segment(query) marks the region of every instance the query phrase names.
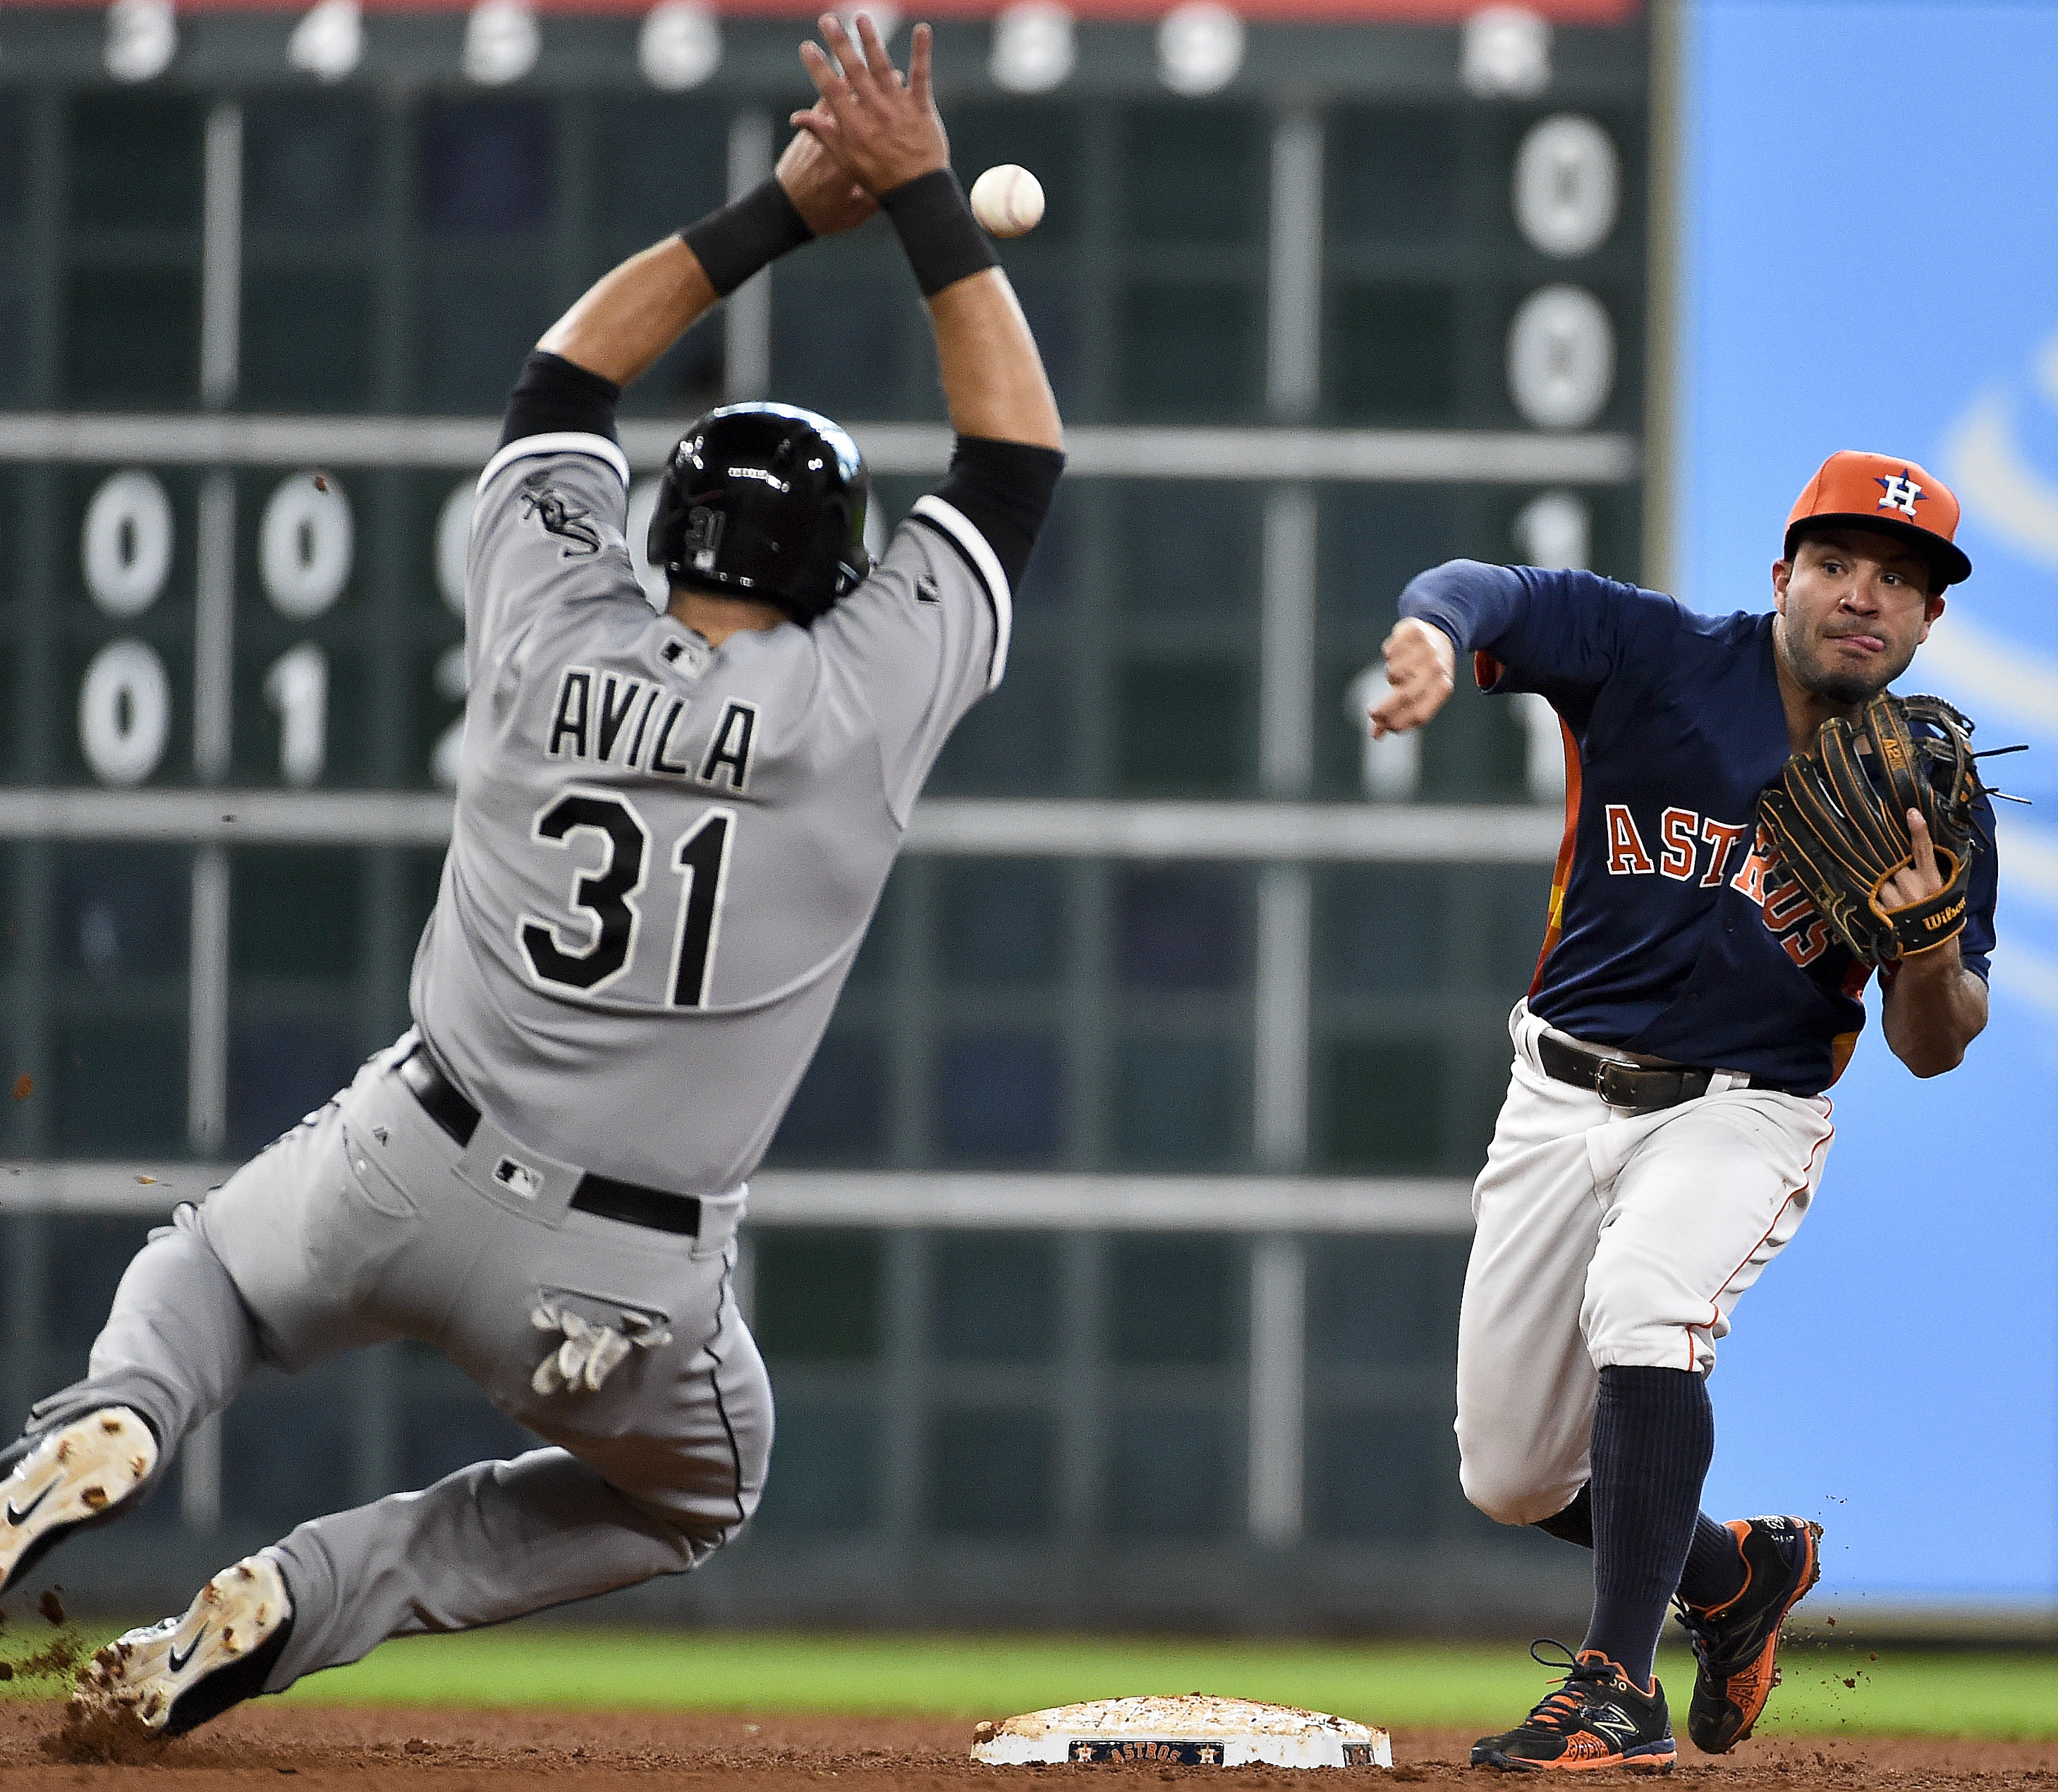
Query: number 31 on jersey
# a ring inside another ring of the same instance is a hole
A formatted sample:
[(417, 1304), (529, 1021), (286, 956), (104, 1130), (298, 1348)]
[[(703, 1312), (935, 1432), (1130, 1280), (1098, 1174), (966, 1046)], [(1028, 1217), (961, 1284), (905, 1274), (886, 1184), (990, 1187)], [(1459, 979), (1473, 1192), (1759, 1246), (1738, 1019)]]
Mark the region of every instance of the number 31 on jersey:
[[(531, 840), (562, 851), (581, 833), (597, 836), (604, 844), (600, 866), (574, 872), (569, 901), (573, 910), (583, 912), (591, 942), (570, 944), (560, 922), (523, 914), (517, 924), (518, 945), (534, 979), (576, 995), (593, 996), (633, 971), (642, 929), (638, 898), (644, 892), (650, 855), (650, 832), (633, 804), (618, 793), (575, 786), (548, 802), (533, 819)], [(665, 1005), (690, 1009), (705, 1006), (726, 882), (736, 812), (713, 807), (676, 841), (669, 855), (670, 868), (682, 879), (677, 931), (671, 947)]]

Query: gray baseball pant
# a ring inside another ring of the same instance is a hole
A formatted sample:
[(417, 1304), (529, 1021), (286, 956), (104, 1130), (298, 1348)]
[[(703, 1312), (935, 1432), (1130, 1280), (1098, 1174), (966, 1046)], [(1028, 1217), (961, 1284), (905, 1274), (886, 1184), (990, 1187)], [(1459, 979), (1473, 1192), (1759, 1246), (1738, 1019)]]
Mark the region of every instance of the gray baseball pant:
[[(82, 1381), (38, 1403), (27, 1428), (38, 1432), (104, 1405), (127, 1405), (145, 1417), (160, 1439), (160, 1476), (195, 1424), (225, 1408), (259, 1362), (295, 1373), (339, 1351), (388, 1338), (414, 1338), (443, 1350), (507, 1413), (554, 1446), (458, 1471), (430, 1487), (304, 1523), (271, 1548), (294, 1600), (294, 1629), (265, 1690), (280, 1691), (304, 1674), (356, 1660), (387, 1637), (483, 1626), (696, 1566), (748, 1520), (760, 1497), (773, 1432), (769, 1383), (730, 1285), (743, 1192), (702, 1201), (700, 1234), (689, 1238), (570, 1209), (579, 1172), (514, 1141), (485, 1118), (463, 1151), (427, 1115), (394, 1070), (413, 1035), (368, 1063), (350, 1087), (150, 1238), (125, 1272)], [(596, 1390), (538, 1394), (530, 1377), (555, 1343), (530, 1321), (541, 1303), (618, 1327), (625, 1312), (646, 1316), (671, 1333), (669, 1343), (631, 1351)], [(511, 1154), (526, 1174), (506, 1175)]]

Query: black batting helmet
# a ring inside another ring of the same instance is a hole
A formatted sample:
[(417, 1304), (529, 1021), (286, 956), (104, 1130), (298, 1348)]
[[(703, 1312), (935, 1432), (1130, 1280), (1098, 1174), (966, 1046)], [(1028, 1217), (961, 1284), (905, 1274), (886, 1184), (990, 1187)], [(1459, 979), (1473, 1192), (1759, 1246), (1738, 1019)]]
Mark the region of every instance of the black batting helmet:
[(698, 420), (673, 449), (664, 473), (646, 542), (650, 563), (684, 582), (772, 603), (803, 626), (811, 623), (865, 578), (872, 562), (863, 542), (869, 476), (853, 440), (838, 424), (808, 410), (770, 403), (748, 403), (716, 409)]

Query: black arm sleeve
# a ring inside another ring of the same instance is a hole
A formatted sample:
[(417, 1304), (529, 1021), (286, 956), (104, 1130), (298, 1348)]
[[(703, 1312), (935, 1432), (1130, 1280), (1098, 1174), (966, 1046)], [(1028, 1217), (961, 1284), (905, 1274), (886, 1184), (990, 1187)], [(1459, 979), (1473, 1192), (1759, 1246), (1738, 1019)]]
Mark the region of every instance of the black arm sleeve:
[(578, 433), (601, 435), (611, 441), (618, 439), (614, 411), (622, 388), (614, 383), (556, 354), (539, 349), (531, 352), (509, 398), (500, 445), (542, 434)]
[(1036, 538), (1048, 511), (1066, 458), (1059, 451), (1011, 441), (959, 436), (948, 475), (935, 495), (963, 514), (987, 541), (1007, 575), (1011, 590), (1019, 586)]

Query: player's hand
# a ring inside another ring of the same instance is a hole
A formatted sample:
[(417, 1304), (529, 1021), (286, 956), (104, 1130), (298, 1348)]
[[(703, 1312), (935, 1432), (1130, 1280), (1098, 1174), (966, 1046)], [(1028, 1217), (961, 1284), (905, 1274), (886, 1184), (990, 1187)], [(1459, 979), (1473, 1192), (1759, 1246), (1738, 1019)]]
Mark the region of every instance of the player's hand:
[(798, 131), (779, 159), (774, 175), (817, 238), (848, 229), (864, 221), (877, 210), (876, 201), (835, 159), (816, 136), (805, 129)]
[(1416, 618), (1402, 618), (1382, 644), (1389, 693), (1369, 711), (1373, 739), (1420, 727), (1432, 718), (1452, 693), (1456, 646), (1444, 630)]
[[(1934, 895), (1945, 883), (1936, 859), (1933, 840), (1920, 811), (1911, 808), (1907, 813), (1913, 862), (1883, 881), (1874, 895), (1877, 904), (1888, 909), (1901, 908)], [(1937, 947), (1910, 953), (1893, 963), (1894, 988), (1912, 991), (1922, 986), (1943, 983), (1955, 987), (1959, 980), (1963, 959), (1958, 936), (1954, 933)]]
[(905, 78), (896, 69), (868, 14), (857, 16), (856, 43), (833, 14), (824, 14), (818, 22), (825, 49), (811, 42), (801, 46), (801, 58), (820, 96), (815, 107), (791, 115), (791, 124), (815, 137), (852, 177), (874, 197), (949, 165), (948, 141), (931, 88), (932, 31), (926, 23), (913, 27), (908, 70)]
[(1909, 809), (1907, 817), (1913, 861), (1881, 882), (1875, 898), (1881, 907), (1890, 909), (1905, 907), (1929, 897), (1943, 888), (1945, 880), (1937, 861), (1932, 837), (1919, 809)]

